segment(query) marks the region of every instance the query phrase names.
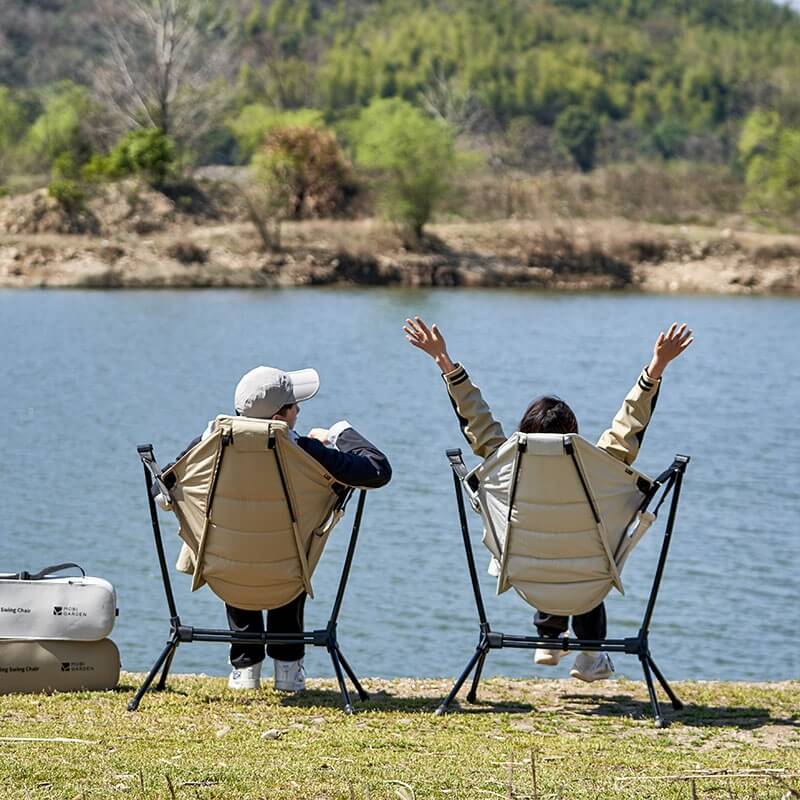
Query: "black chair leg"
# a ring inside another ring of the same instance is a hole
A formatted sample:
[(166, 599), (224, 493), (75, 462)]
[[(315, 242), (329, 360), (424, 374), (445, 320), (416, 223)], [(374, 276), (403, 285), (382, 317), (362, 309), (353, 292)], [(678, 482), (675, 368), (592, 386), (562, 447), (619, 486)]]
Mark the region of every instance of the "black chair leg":
[(652, 657), (648, 653), (648, 663), (653, 673), (668, 696), (672, 704), (673, 709), (680, 710), (684, 708), (684, 704), (682, 702), (677, 696), (655, 663)]
[(481, 641), (464, 670), (455, 683), (448, 696), (444, 699), (435, 712), (436, 715), (443, 715), (447, 710), (450, 704), (457, 694), (473, 669), (480, 660), (485, 657), (486, 652), (488, 652), (488, 645), (483, 641)]
[(165, 662), (158, 682), (155, 688), (158, 691), (162, 691), (166, 688), (166, 683), (171, 666), (177, 649), (177, 647), (170, 652)]
[(176, 637), (172, 637), (167, 643), (139, 689), (129, 703), (127, 707), (128, 711), (136, 711), (143, 696), (149, 688), (155, 677), (167, 659), (171, 659), (179, 643)]
[(370, 698), (369, 694), (364, 689), (356, 675), (343, 655), (337, 644), (336, 649), (337, 655), (342, 667), (358, 693), (360, 700), (365, 701), (369, 700)]
[(483, 669), (488, 651), (484, 651), (478, 661), (475, 670), (471, 687), (467, 695), (468, 702), (475, 703), (477, 698), (477, 691)]
[(347, 714), (353, 714), (354, 710), (348, 689), (345, 680), (341, 663), (339, 659), (338, 648), (333, 647), (328, 648), (333, 664), (334, 670), (343, 700), (344, 704), (344, 709)]
[(663, 728), (667, 726), (667, 722), (662, 715), (660, 707), (653, 682), (647, 655), (640, 655), (640, 662), (641, 662), (655, 720), (655, 726), (658, 728)]

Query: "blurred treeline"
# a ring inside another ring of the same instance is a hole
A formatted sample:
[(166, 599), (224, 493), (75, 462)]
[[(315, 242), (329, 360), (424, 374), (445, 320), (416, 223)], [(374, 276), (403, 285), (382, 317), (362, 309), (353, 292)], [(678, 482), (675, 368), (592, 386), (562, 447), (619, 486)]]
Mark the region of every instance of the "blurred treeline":
[[(505, 188), (501, 206), (511, 213), (524, 213), (527, 200), (514, 200), (524, 176), (602, 172), (605, 187), (629, 174), (646, 174), (654, 189), (691, 183), (722, 211), (746, 211), (786, 221), (800, 210), (800, 14), (767, 0), (230, 0), (4, 0), (0, 31), (0, 187), (12, 192), (32, 187), (42, 179), (79, 183), (141, 172), (156, 186), (205, 164), (253, 165), (268, 184), (322, 152), (340, 179), (333, 205), (341, 205), (358, 192), (352, 164), (366, 176), (384, 175), (373, 192), (398, 216), (419, 230), (455, 175), (472, 174), (473, 183), (501, 182)], [(165, 54), (162, 29), (164, 12), (175, 12), (184, 47)], [(412, 181), (410, 166), (422, 175), (403, 197), (390, 197), (389, 185)], [(290, 193), (295, 216), (314, 212), (294, 187)], [(319, 142), (300, 129), (323, 132)], [(601, 184), (583, 183), (597, 194)]]

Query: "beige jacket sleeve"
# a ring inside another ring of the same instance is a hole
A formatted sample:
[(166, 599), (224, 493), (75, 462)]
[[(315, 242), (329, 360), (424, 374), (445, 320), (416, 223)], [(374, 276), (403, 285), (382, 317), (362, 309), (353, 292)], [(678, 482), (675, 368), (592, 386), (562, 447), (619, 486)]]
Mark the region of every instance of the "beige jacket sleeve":
[(473, 384), (463, 366), (459, 364), (453, 371), (443, 374), (450, 398), (459, 421), (462, 432), (476, 456), (485, 459), (494, 453), (506, 440), (501, 424), (495, 420), (478, 387)]
[(597, 443), (597, 447), (630, 466), (638, 455), (648, 425), (656, 405), (662, 379), (654, 381), (649, 377), (647, 370), (643, 369), (637, 381), (627, 395), (620, 409), (615, 416), (610, 428), (603, 433)]

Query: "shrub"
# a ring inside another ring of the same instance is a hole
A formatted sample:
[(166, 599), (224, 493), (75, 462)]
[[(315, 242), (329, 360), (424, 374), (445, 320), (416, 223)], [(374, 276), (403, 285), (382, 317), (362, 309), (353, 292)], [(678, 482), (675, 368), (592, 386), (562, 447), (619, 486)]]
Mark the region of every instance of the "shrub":
[(70, 216), (74, 216), (84, 210), (85, 206), (86, 196), (84, 191), (76, 181), (68, 179), (54, 179), (48, 186), (48, 192), (49, 196), (55, 199), (66, 213)]
[(185, 265), (206, 263), (208, 259), (208, 251), (193, 242), (182, 240), (173, 243), (167, 247), (166, 254), (170, 257)]
[(421, 237), (424, 226), (430, 219), (434, 209), (448, 189), (456, 163), (453, 133), (445, 123), (428, 117), (419, 110), (399, 98), (374, 100), (361, 114), (351, 128), (355, 144), (356, 159), (360, 165), (376, 172), (379, 197), (385, 214), (408, 229), (417, 238)]
[(134, 175), (142, 177), (157, 189), (163, 187), (167, 179), (174, 171), (177, 156), (175, 144), (171, 138), (157, 128), (147, 128), (129, 132), (119, 140), (112, 151), (106, 155), (96, 155), (84, 166), (82, 173), (85, 178), (91, 180), (114, 180)]
[(291, 219), (332, 216), (343, 211), (353, 193), (353, 185), (350, 169), (332, 132), (311, 127), (292, 126), (276, 128), (269, 134), (263, 147), (254, 158), (253, 163), (258, 180), (264, 185), (266, 191), (282, 198), (285, 205), (282, 216)]

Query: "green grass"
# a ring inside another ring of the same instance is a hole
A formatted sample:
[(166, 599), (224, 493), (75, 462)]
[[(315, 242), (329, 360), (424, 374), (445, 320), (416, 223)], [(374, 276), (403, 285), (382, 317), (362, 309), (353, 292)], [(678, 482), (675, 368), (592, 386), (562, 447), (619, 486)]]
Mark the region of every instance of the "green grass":
[[(171, 679), (169, 692), (147, 694), (138, 713), (128, 713), (125, 706), (139, 677), (125, 673), (116, 692), (0, 696), (0, 797), (4, 800), (54, 798), (94, 800), (98, 798), (237, 800), (264, 798), (388, 798), (406, 800), (413, 798), (592, 798), (800, 798), (800, 681), (775, 684), (687, 683), (675, 685), (687, 705), (683, 713), (668, 712), (673, 725), (660, 731), (653, 726), (643, 684), (624, 680), (588, 686), (571, 681), (487, 680), (476, 703), (439, 718), (431, 713), (448, 687), (446, 681), (366, 681), (374, 697), (349, 718), (340, 710), (338, 693), (330, 681), (312, 681), (308, 693), (294, 697), (267, 690), (233, 693), (218, 678), (182, 677)], [(82, 741), (42, 741), (59, 737)]]

